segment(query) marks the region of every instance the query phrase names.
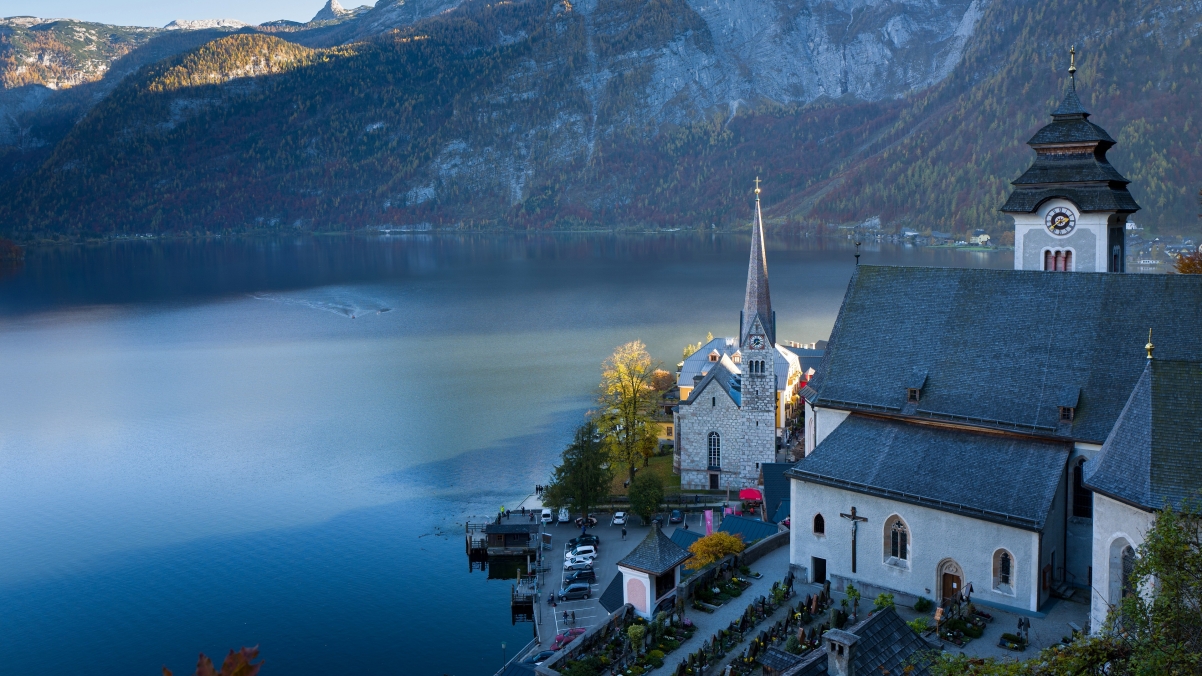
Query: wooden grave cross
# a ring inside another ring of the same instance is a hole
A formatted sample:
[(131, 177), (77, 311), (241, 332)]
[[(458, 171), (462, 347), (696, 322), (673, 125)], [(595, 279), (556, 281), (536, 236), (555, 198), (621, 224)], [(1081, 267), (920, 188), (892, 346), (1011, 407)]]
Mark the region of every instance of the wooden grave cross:
[(867, 518), (858, 515), (855, 507), (853, 506), (850, 511), (851, 514), (841, 513), (840, 516), (851, 521), (852, 527), (851, 552), (851, 572), (856, 574), (857, 556), (857, 530), (858, 522), (866, 522)]

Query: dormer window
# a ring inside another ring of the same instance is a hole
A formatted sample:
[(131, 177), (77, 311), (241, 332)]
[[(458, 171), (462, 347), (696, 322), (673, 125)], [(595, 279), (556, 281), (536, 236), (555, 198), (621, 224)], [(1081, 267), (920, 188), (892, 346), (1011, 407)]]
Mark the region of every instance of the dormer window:
[(709, 355), (709, 362), (718, 362), (720, 359), (720, 353), (714, 349)]
[(1080, 397), (1080, 388), (1075, 386), (1064, 386), (1059, 393), (1057, 402), (1059, 413), (1059, 421), (1062, 423), (1071, 423), (1075, 417), (1075, 410), (1078, 405)]
[(925, 385), (927, 377), (927, 372), (925, 369), (915, 368), (906, 381), (907, 403), (919, 404), (921, 397), (921, 391)]

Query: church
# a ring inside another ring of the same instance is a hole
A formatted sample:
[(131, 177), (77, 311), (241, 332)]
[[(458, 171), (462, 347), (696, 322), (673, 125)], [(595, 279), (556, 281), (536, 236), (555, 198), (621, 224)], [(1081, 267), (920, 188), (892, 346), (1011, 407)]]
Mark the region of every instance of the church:
[(1122, 226), (1139, 207), (1105, 154), (1116, 142), (1083, 110), (1074, 80), (1051, 121), (1029, 141), (1037, 156), (1001, 209), (1016, 223), (1014, 270), (858, 266), (852, 277), (820, 368), (802, 390), (805, 412), (805, 456), (786, 472), (791, 484), (791, 562), (811, 582), (831, 581), (836, 590), (852, 582), (867, 596), (884, 591), (910, 602), (921, 596), (939, 602), (971, 588), (973, 602), (1019, 612), (1039, 612), (1054, 595), (1090, 602), (1092, 630), (1100, 630), (1109, 608), (1128, 592), (1133, 557), (1158, 509), (1180, 505), (1202, 485), (1202, 275), (1125, 275)]
[(775, 462), (778, 439), (782, 441), (803, 374), (797, 354), (776, 342), (776, 317), (770, 299), (765, 242), (757, 180), (753, 228), (744, 307), (740, 316), (738, 336), (711, 340), (683, 362), (678, 379), (680, 402), (674, 410), (675, 450), (674, 463), (680, 474), (682, 489), (739, 489), (757, 485), (762, 464)]

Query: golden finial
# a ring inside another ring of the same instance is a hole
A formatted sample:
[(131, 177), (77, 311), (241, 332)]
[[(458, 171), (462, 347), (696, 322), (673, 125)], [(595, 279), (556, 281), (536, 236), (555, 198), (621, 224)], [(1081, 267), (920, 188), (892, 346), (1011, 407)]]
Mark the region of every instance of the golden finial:
[(761, 191), (760, 187), (759, 186), (760, 182), (760, 178), (757, 176), (755, 180), (755, 186), (756, 184), (755, 191), (754, 191), (757, 196), (757, 199)]
[(1150, 327), (1148, 337), (1148, 341), (1145, 347), (1147, 354), (1147, 359), (1153, 359), (1153, 354), (1154, 346), (1152, 342), (1152, 330)]

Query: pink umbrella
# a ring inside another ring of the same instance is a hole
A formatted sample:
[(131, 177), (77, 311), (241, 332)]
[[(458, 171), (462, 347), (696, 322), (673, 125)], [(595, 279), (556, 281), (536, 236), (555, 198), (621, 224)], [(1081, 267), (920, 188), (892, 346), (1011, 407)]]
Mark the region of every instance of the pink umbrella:
[(747, 488), (740, 491), (739, 496), (739, 500), (762, 500), (762, 495), (759, 490)]

